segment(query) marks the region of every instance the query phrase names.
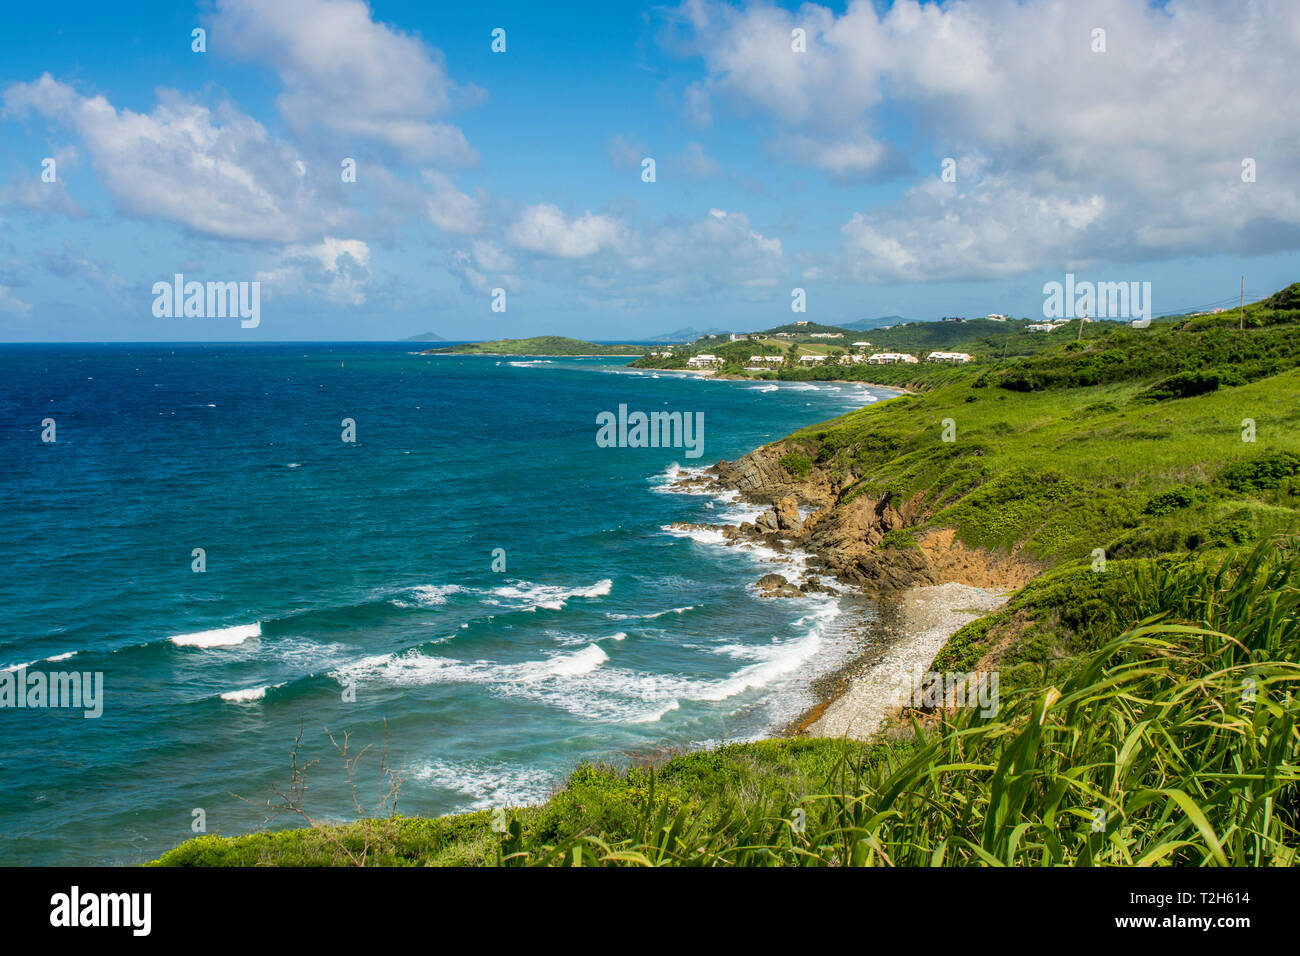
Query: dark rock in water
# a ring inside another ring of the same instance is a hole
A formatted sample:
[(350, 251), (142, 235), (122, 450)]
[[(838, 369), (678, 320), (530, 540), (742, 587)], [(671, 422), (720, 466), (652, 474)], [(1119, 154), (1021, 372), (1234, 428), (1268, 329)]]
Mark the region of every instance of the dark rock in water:
[(793, 597), (802, 596), (804, 592), (788, 582), (786, 578), (780, 574), (770, 573), (758, 579), (757, 585), (763, 597)]

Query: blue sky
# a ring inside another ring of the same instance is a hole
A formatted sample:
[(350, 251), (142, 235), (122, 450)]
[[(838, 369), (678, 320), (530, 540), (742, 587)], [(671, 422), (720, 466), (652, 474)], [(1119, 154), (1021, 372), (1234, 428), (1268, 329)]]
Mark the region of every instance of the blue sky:
[[(809, 319), (831, 323), (884, 315), (1041, 314), (1045, 281), (1151, 281), (1155, 313), (1229, 303), (1244, 273), (1249, 299), (1300, 279), (1300, 122), (1291, 108), (1300, 31), (1300, 5), (1290, 2), (989, 2), (771, 5), (693, 0), (679, 5), (217, 0), (201, 4), (65, 5), (11, 9), (0, 43), (0, 341), (394, 339), (430, 330), (454, 339), (558, 333), (598, 339), (640, 338), (685, 326), (754, 329), (789, 321), (792, 288), (806, 289)], [(261, 317), (256, 329), (224, 317), (155, 317), (153, 284), (181, 272), (188, 280), (261, 283)], [(340, 161), (356, 159), (357, 182), (341, 182)], [(206, 29), (206, 53), (191, 51), (193, 28)], [(656, 182), (642, 182), (643, 158), (655, 159)], [(506, 52), (491, 51), (493, 29), (505, 29)], [(505, 312), (491, 311), (493, 289), (505, 289)], [(55, 159), (55, 182), (41, 180), (44, 159)], [(956, 182), (942, 179), (943, 160), (952, 158)]]

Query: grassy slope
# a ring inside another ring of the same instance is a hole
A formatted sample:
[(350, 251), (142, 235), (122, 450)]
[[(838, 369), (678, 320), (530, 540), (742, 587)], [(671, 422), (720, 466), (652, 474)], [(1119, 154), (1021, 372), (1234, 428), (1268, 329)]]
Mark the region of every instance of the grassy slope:
[(529, 355), (561, 356), (566, 355), (634, 355), (648, 351), (646, 346), (600, 344), (559, 336), (541, 336), (521, 339), (506, 339), (457, 345), (442, 349), (429, 350), (433, 354), (443, 353), (464, 354)]
[[(158, 861), (170, 865), (348, 862), (337, 841), (357, 851), (368, 831), (379, 847), (370, 863), (564, 862), (823, 863), (1294, 862), (1300, 668), (1296, 576), (1300, 561), (1286, 547), (1263, 544), (1241, 574), (1228, 549), (1299, 529), (1300, 350), (1297, 317), (1253, 306), (1246, 331), (1225, 336), (1221, 318), (1099, 336), (1080, 352), (1062, 342), (1038, 356), (989, 369), (949, 369), (932, 390), (858, 411), (790, 437), (810, 466), (853, 475), (852, 493), (890, 494), (923, 502), (918, 529), (952, 527), (968, 545), (1023, 550), (1053, 566), (996, 613), (959, 631), (934, 662), (937, 669), (999, 668), (1010, 700), (994, 721), (977, 721), (971, 710), (945, 716), (937, 731), (908, 732), (870, 747), (825, 740), (766, 741), (677, 757), (655, 771), (585, 767), (544, 807), (516, 810), (506, 834), (493, 833), (486, 813), (429, 820), (380, 820), (336, 829), (191, 840)], [(1150, 401), (1151, 387), (1180, 373), (1219, 366), (1246, 368), (1248, 381), (1189, 397)], [(1233, 635), (1235, 642), (1179, 628), (1179, 621)], [(1175, 629), (1131, 630), (1155, 614)], [(1106, 572), (1090, 570), (1095, 548), (1108, 552)], [(1112, 815), (1101, 832), (1089, 825), (1099, 806)], [(1256, 421), (1256, 442), (1242, 442), (1242, 419)], [(1247, 675), (1263, 692), (1247, 701), (1240, 689)], [(807, 813), (806, 833), (790, 827), (795, 808)], [(957, 441), (940, 440), (945, 418), (956, 424)], [(1123, 336), (1123, 367), (1115, 372), (1115, 335)]]

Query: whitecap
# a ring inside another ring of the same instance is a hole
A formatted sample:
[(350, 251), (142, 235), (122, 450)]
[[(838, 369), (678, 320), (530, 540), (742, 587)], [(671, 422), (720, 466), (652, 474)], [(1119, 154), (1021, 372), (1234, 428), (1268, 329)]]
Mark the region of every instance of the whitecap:
[(239, 645), (251, 637), (261, 637), (261, 622), (254, 623), (173, 636), (168, 639), (177, 646), (207, 648)]

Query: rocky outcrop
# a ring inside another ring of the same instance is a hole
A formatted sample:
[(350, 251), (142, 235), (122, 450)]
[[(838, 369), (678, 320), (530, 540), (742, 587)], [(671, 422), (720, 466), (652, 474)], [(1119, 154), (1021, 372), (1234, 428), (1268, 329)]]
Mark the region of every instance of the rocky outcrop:
[[(954, 529), (930, 530), (911, 542), (896, 536), (886, 540), (887, 533), (921, 525), (927, 516), (921, 496), (905, 501), (890, 496), (874, 497), (853, 488), (858, 476), (815, 467), (804, 477), (796, 477), (779, 462), (793, 448), (788, 442), (779, 442), (757, 450), (732, 462), (720, 462), (704, 472), (677, 482), (680, 489), (700, 492), (738, 491), (742, 500), (772, 506), (751, 523), (734, 526), (714, 526), (730, 544), (752, 539), (782, 551), (786, 545), (811, 553), (807, 569), (874, 591), (897, 591), (916, 586), (954, 582), (977, 587), (1018, 588), (1042, 570), (1042, 565), (1019, 553), (995, 554), (957, 542)], [(795, 585), (783, 579), (781, 584), (766, 588), (760, 583), (760, 593), (799, 593)], [(812, 512), (801, 518), (800, 505)]]
[(780, 498), (791, 497), (797, 502), (816, 507), (832, 504), (849, 484), (856, 480), (855, 476), (834, 477), (824, 470), (814, 469), (808, 476), (801, 478), (791, 474), (780, 462), (781, 458), (795, 448), (789, 442), (779, 442), (759, 449), (731, 462), (721, 461), (705, 472), (719, 488), (739, 490), (744, 500), (758, 503), (775, 504)]
[(793, 585), (782, 574), (770, 573), (761, 577), (756, 583), (761, 596), (766, 598), (773, 597), (801, 597), (806, 592)]

